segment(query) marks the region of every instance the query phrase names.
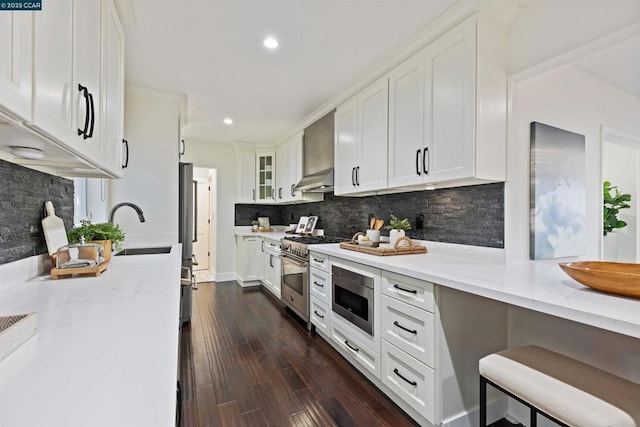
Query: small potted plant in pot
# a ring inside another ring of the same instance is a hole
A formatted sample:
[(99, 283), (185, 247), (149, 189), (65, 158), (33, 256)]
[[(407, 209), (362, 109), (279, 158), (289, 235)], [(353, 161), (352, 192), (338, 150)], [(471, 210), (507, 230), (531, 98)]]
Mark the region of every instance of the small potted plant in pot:
[(384, 228), (390, 230), (389, 241), (390, 244), (395, 244), (396, 240), (400, 238), (405, 236), (405, 231), (411, 230), (411, 226), (407, 218), (400, 220), (395, 216), (391, 214), (391, 218), (388, 225)]
[(257, 220), (253, 220), (251, 224), (252, 224), (252, 229), (255, 231), (257, 231), (259, 227), (259, 221)]
[(70, 243), (74, 243), (79, 242), (82, 236), (86, 242), (92, 242), (101, 244), (104, 249), (104, 260), (107, 261), (111, 258), (112, 244), (116, 250), (120, 250), (124, 241), (125, 234), (118, 225), (110, 223), (102, 223), (94, 224), (87, 220), (82, 220), (80, 226), (72, 229), (67, 232), (67, 237)]

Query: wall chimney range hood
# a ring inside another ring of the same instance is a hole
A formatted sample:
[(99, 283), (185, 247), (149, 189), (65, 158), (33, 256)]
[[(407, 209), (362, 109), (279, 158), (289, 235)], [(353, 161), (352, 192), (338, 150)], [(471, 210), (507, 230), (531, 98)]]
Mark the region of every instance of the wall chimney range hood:
[(303, 151), (303, 177), (299, 183), (295, 186), (295, 190), (300, 190), (304, 192), (329, 192), (333, 191), (334, 185), (334, 117), (335, 109), (309, 126), (304, 130)]

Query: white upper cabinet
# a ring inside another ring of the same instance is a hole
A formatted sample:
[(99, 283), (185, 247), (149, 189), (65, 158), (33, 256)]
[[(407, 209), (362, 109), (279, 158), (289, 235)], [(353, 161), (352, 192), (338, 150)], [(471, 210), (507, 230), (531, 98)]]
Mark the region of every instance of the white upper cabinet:
[(276, 169), (274, 152), (267, 153), (256, 153), (256, 160), (257, 167), (256, 172), (256, 202), (263, 203), (275, 203), (276, 201), (275, 181)]
[(399, 65), (389, 73), (389, 141), (388, 178), (390, 187), (409, 186), (422, 183), (423, 179), (422, 155), (424, 134), (424, 104), (425, 86), (423, 54), (420, 52)]
[(1, 12), (0, 17), (0, 95), (0, 109), (22, 120), (30, 120), (31, 113), (33, 50), (33, 12)]
[(237, 179), (238, 186), (237, 191), (237, 199), (238, 203), (256, 203), (256, 158), (254, 152), (245, 152), (241, 151), (237, 153), (237, 170), (238, 168)]
[(278, 203), (287, 202), (291, 196), (289, 180), (289, 146), (285, 144), (280, 147), (276, 153), (276, 199)]
[(103, 77), (101, 117), (103, 125), (102, 127), (103, 135), (100, 148), (105, 160), (105, 166), (113, 173), (118, 176), (122, 176), (122, 170), (128, 162), (128, 158), (123, 158), (124, 98), (124, 53), (125, 46), (124, 33), (119, 21), (115, 7), (110, 0), (103, 3), (103, 26), (104, 30), (102, 67)]
[(335, 194), (340, 195), (363, 193), (387, 188), (387, 151), (388, 129), (388, 80), (386, 76), (367, 87), (336, 110), (335, 121), (335, 183), (334, 190)]
[(389, 172), (389, 188), (407, 187), (425, 184), (449, 186), (495, 181), (504, 181), (506, 177), (506, 152), (507, 54), (506, 35), (492, 29), (477, 17), (472, 17), (450, 30), (390, 72)]
[(334, 122), (335, 130), (334, 169), (334, 193), (337, 195), (348, 194), (354, 191), (356, 186), (355, 176), (358, 157), (357, 137), (358, 133), (357, 99), (354, 97), (341, 105), (336, 109)]

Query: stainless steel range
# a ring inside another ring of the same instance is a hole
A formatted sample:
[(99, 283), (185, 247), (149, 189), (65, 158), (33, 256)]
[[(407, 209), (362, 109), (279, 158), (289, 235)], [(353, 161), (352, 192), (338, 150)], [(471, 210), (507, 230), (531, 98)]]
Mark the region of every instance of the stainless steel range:
[(292, 236), (281, 239), (281, 253), (282, 265), (281, 288), (281, 301), (307, 323), (307, 328), (310, 329), (309, 316), (309, 295), (308, 272), (309, 259), (308, 250), (308, 245), (319, 244), (338, 243), (346, 240), (344, 239), (331, 237), (301, 236)]

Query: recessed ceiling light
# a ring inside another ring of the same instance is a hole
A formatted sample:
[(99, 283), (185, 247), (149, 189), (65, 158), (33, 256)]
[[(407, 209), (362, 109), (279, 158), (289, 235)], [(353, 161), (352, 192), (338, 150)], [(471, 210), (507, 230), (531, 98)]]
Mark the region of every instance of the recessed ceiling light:
[(264, 46), (269, 49), (276, 49), (279, 45), (279, 44), (278, 40), (273, 37), (268, 37), (263, 40), (263, 42)]
[(10, 153), (19, 158), (25, 159), (36, 160), (42, 159), (46, 156), (43, 151), (37, 148), (17, 146), (12, 146), (10, 152)]
[(228, 118), (224, 118), (223, 122), (227, 125), (231, 125), (233, 124), (233, 120), (232, 119), (227, 117)]

